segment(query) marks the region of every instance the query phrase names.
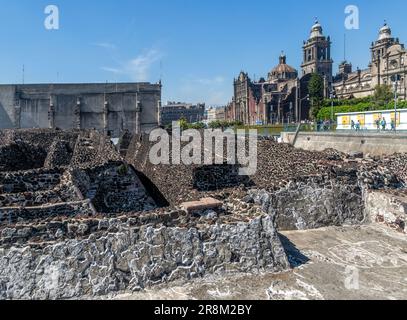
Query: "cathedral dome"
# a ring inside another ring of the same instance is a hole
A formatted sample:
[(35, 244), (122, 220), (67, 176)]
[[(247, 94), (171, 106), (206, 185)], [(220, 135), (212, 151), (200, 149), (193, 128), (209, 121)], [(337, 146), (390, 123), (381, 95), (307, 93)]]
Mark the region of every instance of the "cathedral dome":
[(311, 39), (319, 37), (323, 37), (323, 30), (321, 24), (316, 20), (314, 25), (312, 26), (310, 38)]
[(279, 58), (279, 64), (274, 68), (272, 70), (269, 75), (269, 80), (286, 80), (295, 79), (298, 75), (296, 69), (290, 66), (286, 63), (286, 54), (282, 53)]
[(383, 27), (380, 29), (379, 34), (379, 39), (377, 40), (383, 40), (392, 38), (391, 37), (391, 28), (385, 23)]

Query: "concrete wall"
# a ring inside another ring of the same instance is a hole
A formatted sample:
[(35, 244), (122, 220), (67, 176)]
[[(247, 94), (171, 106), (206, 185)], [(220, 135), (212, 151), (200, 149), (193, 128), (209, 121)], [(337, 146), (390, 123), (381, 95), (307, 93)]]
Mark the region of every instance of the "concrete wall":
[[(407, 134), (395, 134), (390, 132), (385, 134), (368, 133), (330, 133), (303, 132), (299, 133), (294, 145), (297, 148), (313, 151), (321, 151), (330, 148), (346, 153), (356, 151), (360, 151), (366, 154), (377, 155), (388, 155), (396, 153), (407, 153)], [(295, 135), (295, 133), (282, 133), (282, 142), (293, 144)]]
[[(0, 129), (19, 128), (48, 128), (75, 129), (90, 129), (94, 128), (101, 131), (110, 131), (114, 137), (119, 137), (122, 130), (128, 130), (135, 133), (138, 129), (147, 133), (158, 126), (158, 115), (161, 96), (161, 85), (146, 83), (121, 83), (119, 84), (53, 84), (13, 85), (0, 85)], [(140, 107), (140, 113), (136, 112)], [(105, 109), (105, 100), (107, 104)]]

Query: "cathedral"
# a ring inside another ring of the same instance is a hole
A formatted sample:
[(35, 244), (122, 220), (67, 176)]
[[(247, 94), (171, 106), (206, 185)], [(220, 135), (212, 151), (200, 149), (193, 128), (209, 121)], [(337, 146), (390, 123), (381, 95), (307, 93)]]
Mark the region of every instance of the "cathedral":
[(261, 78), (257, 81), (253, 81), (243, 70), (235, 81), (234, 79), (234, 96), (232, 101), (226, 108), (226, 119), (238, 121), (250, 125), (264, 125), (268, 124), (294, 122), (307, 119), (309, 112), (309, 103), (307, 98), (308, 92), (308, 81), (313, 73), (319, 73), (324, 79), (325, 94), (329, 96), (329, 89), (332, 84), (332, 68), (333, 62), (331, 58), (331, 44), (330, 37), (325, 37), (320, 23), (317, 20), (312, 27), (309, 38), (303, 44), (303, 59), (301, 75), (295, 68), (287, 64), (287, 57), (283, 52), (279, 58), (279, 64), (268, 73), (267, 79)]
[(238, 78), (234, 80), (234, 96), (233, 101), (225, 112), (230, 114), (226, 118), (240, 121), (248, 125), (267, 124), (271, 122), (278, 122), (285, 116), (283, 108), (295, 91), (297, 85), (298, 73), (295, 69), (286, 63), (286, 57), (283, 53), (279, 58), (279, 64), (269, 72), (267, 79), (262, 78), (258, 81), (252, 81), (247, 73), (241, 72)]
[(383, 84), (392, 85), (396, 75), (398, 80), (398, 98), (407, 100), (406, 89), (407, 61), (407, 53), (404, 47), (397, 38), (393, 38), (390, 27), (386, 24), (380, 29), (378, 40), (372, 43), (371, 50), (372, 57), (368, 69), (353, 71), (350, 63), (345, 61), (340, 64), (338, 74), (333, 77), (333, 61), (331, 55), (331, 38), (324, 35), (322, 26), (317, 20), (311, 28), (309, 39), (303, 42), (303, 54), (300, 74), (295, 68), (287, 64), (287, 57), (283, 52), (279, 58), (279, 64), (269, 72), (267, 79), (261, 78), (257, 81), (252, 80), (243, 70), (234, 82), (234, 96), (231, 103), (226, 107), (225, 114), (228, 120), (239, 121), (248, 125), (262, 125), (303, 121), (309, 118), (310, 103), (308, 97), (308, 84), (312, 74), (316, 73), (320, 75), (324, 82), (324, 93), (325, 99), (334, 96), (340, 99), (359, 98), (373, 95), (376, 85)]
[(339, 74), (334, 78), (333, 89), (339, 99), (360, 98), (370, 96), (374, 94), (375, 87), (382, 84), (394, 86), (394, 80), (397, 79), (397, 91), (399, 99), (407, 100), (407, 85), (405, 80), (407, 75), (407, 52), (403, 44), (401, 44), (398, 38), (394, 38), (390, 27), (386, 24), (380, 29), (378, 38), (371, 46), (371, 61), (366, 69), (362, 70), (358, 69), (355, 71), (352, 70), (352, 64), (346, 61), (342, 62), (339, 67)]

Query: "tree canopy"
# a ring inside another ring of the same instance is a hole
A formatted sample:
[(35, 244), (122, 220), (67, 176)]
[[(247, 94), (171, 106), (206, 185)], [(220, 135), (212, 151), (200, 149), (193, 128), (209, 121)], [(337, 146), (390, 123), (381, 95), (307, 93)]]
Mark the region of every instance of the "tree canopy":
[(318, 114), (318, 113), (321, 108), (324, 96), (324, 84), (323, 79), (319, 74), (315, 73), (314, 72), (311, 76), (308, 86), (309, 96), (310, 96), (311, 104), (310, 117), (315, 120)]

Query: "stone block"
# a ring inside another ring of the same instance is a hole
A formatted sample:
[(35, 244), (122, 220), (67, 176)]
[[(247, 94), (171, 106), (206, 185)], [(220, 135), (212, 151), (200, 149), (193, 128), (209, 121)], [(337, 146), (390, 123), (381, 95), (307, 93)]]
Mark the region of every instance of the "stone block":
[(222, 207), (223, 203), (213, 198), (203, 198), (199, 201), (195, 201), (187, 202), (181, 204), (181, 207), (189, 213), (210, 209), (215, 209), (221, 207)]

